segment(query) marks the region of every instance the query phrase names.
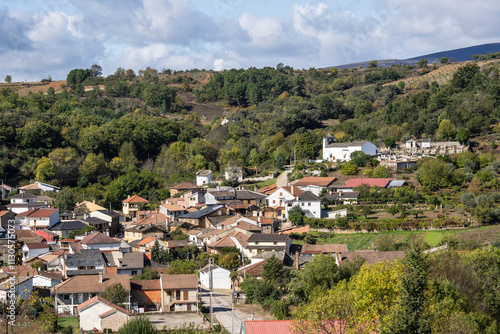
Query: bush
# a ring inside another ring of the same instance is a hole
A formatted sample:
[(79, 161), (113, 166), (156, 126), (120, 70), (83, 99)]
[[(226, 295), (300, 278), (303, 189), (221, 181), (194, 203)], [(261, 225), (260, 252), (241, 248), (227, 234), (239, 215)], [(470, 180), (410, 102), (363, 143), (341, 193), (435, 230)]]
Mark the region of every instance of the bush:
[(72, 334), (73, 332), (73, 327), (71, 326), (65, 326), (67, 327), (63, 327), (59, 332), (61, 334)]
[(117, 334), (135, 334), (139, 333), (144, 334), (158, 334), (159, 332), (155, 327), (149, 320), (149, 319), (143, 316), (139, 316), (133, 318), (127, 323), (122, 326), (117, 332)]

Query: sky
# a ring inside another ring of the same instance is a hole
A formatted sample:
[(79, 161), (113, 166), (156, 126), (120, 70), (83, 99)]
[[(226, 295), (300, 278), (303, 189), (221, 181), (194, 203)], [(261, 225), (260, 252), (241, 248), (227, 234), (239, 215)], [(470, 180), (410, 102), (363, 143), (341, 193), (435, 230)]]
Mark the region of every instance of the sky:
[(89, 68), (94, 64), (101, 65), (104, 75), (113, 74), (117, 68), (132, 69), (136, 72), (149, 66), (158, 70), (221, 69), (273, 66), (282, 63), (297, 69), (318, 68), (377, 59), (403, 59), (440, 51), (488, 43), (500, 42), (500, 2), (488, 0), (469, 1), (461, 0), (347, 0), (325, 1), (280, 0), (30, 0), (18, 0), (0, 2), (0, 81), (10, 74), (13, 81), (37, 81), (49, 76), (56, 80), (64, 80), (69, 71), (76, 68)]

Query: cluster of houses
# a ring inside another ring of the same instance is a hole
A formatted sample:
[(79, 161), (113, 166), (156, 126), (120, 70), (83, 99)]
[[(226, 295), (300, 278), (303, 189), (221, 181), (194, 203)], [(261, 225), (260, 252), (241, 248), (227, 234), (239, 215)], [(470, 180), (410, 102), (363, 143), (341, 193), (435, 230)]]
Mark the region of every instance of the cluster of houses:
[[(403, 256), (403, 252), (349, 252), (346, 245), (297, 245), (292, 243), (291, 233), (309, 233), (309, 226), (283, 228), (282, 222), (287, 221), (291, 208), (299, 206), (308, 218), (336, 218), (347, 214), (346, 209), (328, 212), (322, 208), (322, 197), (334, 204), (357, 204), (360, 195), (354, 189), (361, 184), (388, 188), (405, 185), (403, 181), (387, 179), (356, 178), (341, 182), (334, 177), (305, 177), (287, 186), (279, 187), (272, 185), (256, 190), (226, 187), (208, 188), (213, 185), (210, 171), (206, 170), (196, 173), (196, 183), (185, 182), (170, 188), (172, 197), (162, 201), (158, 208), (152, 210), (147, 199), (134, 194), (123, 200), (121, 212), (110, 210), (88, 201), (79, 202), (72, 211), (62, 213), (54, 207), (53, 194), (60, 189), (38, 181), (18, 189), (19, 193), (10, 197), (5, 209), (0, 208), (0, 244), (4, 266), (0, 271), (0, 300), (7, 298), (9, 277), (16, 277), (15, 285), (20, 297), (36, 288), (43, 294), (54, 297), (56, 312), (63, 314), (80, 314), (81, 329), (116, 328), (134, 313), (151, 311), (172, 312), (194, 312), (198, 310), (199, 284), (208, 289), (236, 289), (246, 275), (260, 277), (263, 266), (270, 257), (275, 256), (288, 266), (301, 270), (317, 253), (335, 256), (338, 265), (359, 255), (369, 261), (391, 260)], [(201, 269), (198, 275), (168, 275), (168, 267), (152, 260), (152, 250), (157, 241), (162, 250), (171, 251), (190, 245), (210, 254), (222, 254), (226, 248), (237, 248), (246, 266), (232, 269), (237, 271), (238, 277), (234, 281), (230, 279), (230, 271), (213, 264)], [(99, 296), (106, 288), (117, 283), (121, 284), (128, 294), (127, 301), (121, 306), (115, 305)], [(22, 265), (17, 265), (14, 270), (8, 268), (8, 230), (15, 226), (16, 245), (21, 255)], [(152, 280), (131, 279), (149, 266), (157, 272), (160, 278)], [(187, 235), (189, 240), (172, 240), (171, 233), (179, 230)], [(368, 148), (371, 153), (379, 154), (376, 148), (360, 143), (361, 149)], [(343, 158), (345, 149), (332, 143), (330, 149), (338, 148)], [(337, 157), (336, 151), (331, 151), (331, 157)]]

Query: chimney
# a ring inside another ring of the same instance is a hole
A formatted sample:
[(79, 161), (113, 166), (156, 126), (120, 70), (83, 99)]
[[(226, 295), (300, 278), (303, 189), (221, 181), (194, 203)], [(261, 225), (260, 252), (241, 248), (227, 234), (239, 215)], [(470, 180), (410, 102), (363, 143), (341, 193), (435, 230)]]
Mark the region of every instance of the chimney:
[(298, 271), (299, 269), (299, 255), (298, 250), (295, 254), (295, 266)]
[(100, 273), (99, 274), (99, 283), (102, 283), (103, 281), (103, 276), (102, 272)]

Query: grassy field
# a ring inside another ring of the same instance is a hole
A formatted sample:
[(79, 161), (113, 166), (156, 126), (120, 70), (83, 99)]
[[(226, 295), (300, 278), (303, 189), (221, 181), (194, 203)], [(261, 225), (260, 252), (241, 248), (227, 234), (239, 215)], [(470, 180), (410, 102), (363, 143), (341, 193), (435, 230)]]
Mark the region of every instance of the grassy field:
[[(466, 241), (473, 240), (480, 240), (486, 242), (492, 242), (496, 240), (500, 240), (500, 226), (485, 226), (485, 227), (461, 230), (447, 230), (425, 231), (391, 231), (376, 233), (339, 233), (335, 234), (331, 237), (325, 238), (318, 238), (317, 244), (347, 244), (349, 251), (362, 250), (366, 250), (373, 249), (377, 239), (381, 236), (389, 235), (397, 243), (405, 243), (411, 238), (421, 238), (425, 241), (432, 247), (436, 246), (443, 237), (447, 235), (455, 235), (457, 239)], [(319, 233), (313, 232), (314, 236), (319, 236)]]
[(58, 318), (58, 326), (62, 328), (65, 327), (72, 326), (73, 328), (73, 333), (78, 333), (79, 331), (79, 322), (77, 317), (73, 317), (69, 318)]

